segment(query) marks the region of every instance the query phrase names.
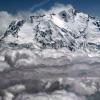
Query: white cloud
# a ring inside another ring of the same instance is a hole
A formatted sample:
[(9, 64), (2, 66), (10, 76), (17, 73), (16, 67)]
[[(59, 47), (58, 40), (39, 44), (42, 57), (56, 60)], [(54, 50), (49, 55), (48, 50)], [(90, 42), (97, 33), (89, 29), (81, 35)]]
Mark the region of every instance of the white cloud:
[(5, 11), (1, 11), (0, 14), (0, 34), (4, 33), (6, 30), (11, 21), (14, 19), (12, 15)]

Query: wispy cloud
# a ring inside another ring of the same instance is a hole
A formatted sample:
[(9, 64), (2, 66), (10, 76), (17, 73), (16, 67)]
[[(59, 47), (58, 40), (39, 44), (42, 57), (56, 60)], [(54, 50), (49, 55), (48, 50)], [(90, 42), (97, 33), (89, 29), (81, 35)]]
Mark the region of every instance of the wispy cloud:
[(45, 0), (43, 1), (42, 1), (39, 3), (31, 7), (30, 10), (31, 12), (35, 10), (39, 7), (44, 5), (48, 3), (50, 0)]

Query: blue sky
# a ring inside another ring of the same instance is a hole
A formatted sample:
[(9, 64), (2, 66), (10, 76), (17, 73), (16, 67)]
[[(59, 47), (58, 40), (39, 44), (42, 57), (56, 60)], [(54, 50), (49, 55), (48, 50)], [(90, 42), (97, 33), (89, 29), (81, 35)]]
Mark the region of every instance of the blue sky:
[(93, 16), (97, 16), (100, 17), (100, 0), (0, 0), (0, 11), (8, 11), (10, 13), (14, 13), (12, 14), (19, 12), (17, 11), (30, 10), (33, 6), (34, 10), (32, 10), (33, 12), (37, 10), (42, 8), (43, 9), (48, 9), (56, 3), (67, 4), (72, 4), (76, 10), (84, 12), (89, 14)]

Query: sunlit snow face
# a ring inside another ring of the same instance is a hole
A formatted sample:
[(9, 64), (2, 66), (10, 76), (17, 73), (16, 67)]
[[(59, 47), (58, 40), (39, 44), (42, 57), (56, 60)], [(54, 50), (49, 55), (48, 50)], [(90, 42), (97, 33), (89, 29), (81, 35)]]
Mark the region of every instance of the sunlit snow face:
[(58, 17), (60, 16), (54, 16), (53, 18), (53, 22), (58, 26), (63, 27), (64, 25), (64, 21), (63, 20)]

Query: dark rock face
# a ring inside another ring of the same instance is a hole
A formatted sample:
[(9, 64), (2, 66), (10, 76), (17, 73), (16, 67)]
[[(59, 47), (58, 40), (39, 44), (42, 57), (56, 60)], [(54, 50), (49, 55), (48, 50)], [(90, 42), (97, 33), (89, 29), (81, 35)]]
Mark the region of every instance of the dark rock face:
[(12, 21), (7, 30), (4, 34), (4, 35), (0, 40), (4, 39), (6, 37), (10, 34), (11, 34), (15, 37), (18, 37), (18, 32), (19, 32), (21, 27), (22, 27), (25, 22), (25, 20), (20, 20), (22, 21)]

